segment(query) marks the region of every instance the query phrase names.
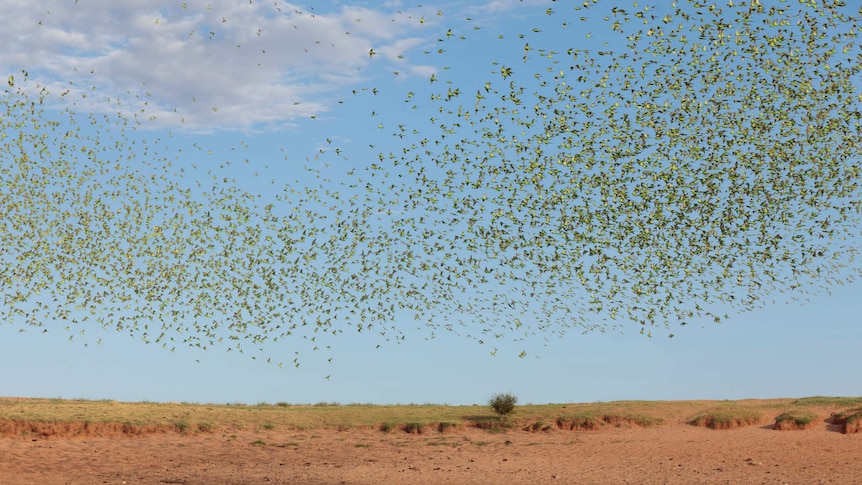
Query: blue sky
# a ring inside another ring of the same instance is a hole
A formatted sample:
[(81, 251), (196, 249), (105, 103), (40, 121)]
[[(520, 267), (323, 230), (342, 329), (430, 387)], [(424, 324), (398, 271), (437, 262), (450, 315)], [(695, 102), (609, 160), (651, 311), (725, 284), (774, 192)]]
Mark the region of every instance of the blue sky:
[[(541, 61), (541, 54), (571, 49), (620, 49), (619, 45), (605, 45), (607, 9), (583, 13), (559, 2), (503, 0), (471, 3), (322, 2), (314, 6), (244, 1), (183, 2), (145, 1), (123, 4), (82, 0), (48, 8), (27, 2), (12, 3), (8, 17), (17, 20), (0, 34), (9, 48), (0, 53), (0, 64), (9, 74), (25, 70), (54, 93), (70, 90), (63, 102), (80, 112), (115, 113), (141, 121), (132, 138), (160, 139), (160, 153), (205, 180), (209, 170), (245, 191), (273, 195), (281, 186), (349, 183), (348, 169), (362, 173), (378, 154), (403, 149), (397, 125), (428, 129), (427, 119), (443, 104), (426, 99), (457, 86), (467, 107), (488, 80), (500, 83), (500, 67), (511, 67), (520, 82), (553, 63)], [(716, 303), (709, 309), (729, 317), (719, 325), (708, 318), (691, 319), (685, 327), (655, 328), (651, 338), (639, 334), (637, 323), (614, 321), (620, 328), (583, 334), (576, 326), (562, 336), (540, 331), (527, 337), (511, 331), (490, 343), (478, 344), (485, 321), (431, 334), (411, 323), (391, 322), (407, 337), (399, 344), (345, 324), (342, 334), (322, 337), (315, 345), (332, 349), (314, 351), (306, 339), (283, 339), (240, 354), (219, 347), (203, 351), (178, 345), (173, 353), (125, 334), (91, 324), (71, 340), (61, 323), (35, 328), (13, 324), (0, 326), (0, 349), (5, 369), (0, 378), (0, 395), (200, 402), (482, 403), (494, 392), (512, 391), (524, 402), (583, 402), (628, 399), (710, 399), (855, 394), (852, 369), (860, 368), (859, 281), (787, 303), (793, 295), (776, 294), (762, 307), (746, 313)], [(540, 315), (527, 313), (529, 327), (541, 326)], [(300, 367), (288, 364), (300, 350)], [(443, 308), (431, 317), (444, 320)]]

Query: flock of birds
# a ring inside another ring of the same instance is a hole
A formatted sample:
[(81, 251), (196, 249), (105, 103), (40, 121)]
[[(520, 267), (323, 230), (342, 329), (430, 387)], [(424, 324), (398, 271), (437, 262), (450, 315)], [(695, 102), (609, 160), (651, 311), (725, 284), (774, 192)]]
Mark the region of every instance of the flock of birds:
[[(162, 141), (145, 139), (124, 116), (49, 109), (53, 95), (20, 72), (8, 78), (0, 118), (0, 212), (0, 289), (3, 319), (19, 326), (64, 327), (71, 336), (94, 323), (173, 350), (179, 345), (240, 350), (298, 338), (325, 348), (328, 336), (351, 332), (379, 332), (383, 341), (400, 341), (416, 327), (428, 332), (451, 331), (490, 345), (498, 338), (539, 338), (566, 332), (634, 328), (646, 333), (708, 318), (720, 321), (727, 306), (748, 310), (785, 291), (793, 297), (854, 279), (861, 269), (855, 259), (862, 242), (862, 140), (861, 49), (857, 42), (859, 15), (835, 1), (766, 6), (757, 0), (725, 3), (683, 1), (668, 10), (640, 5), (611, 8), (593, 0), (563, 13), (547, 10), (579, 45), (540, 46), (541, 35), (525, 34), (522, 63), (489, 63), (497, 73), (472, 85), (455, 85), (443, 71), (435, 74), (421, 98), (411, 91), (403, 101), (410, 110), (391, 134), (382, 127), (380, 146), (394, 147), (335, 182), (321, 176), (305, 186), (287, 185), (273, 198), (243, 189), (213, 167), (207, 180), (193, 180)], [(471, 42), (449, 29), (442, 42)], [(594, 42), (579, 29), (578, 18), (590, 22)]]

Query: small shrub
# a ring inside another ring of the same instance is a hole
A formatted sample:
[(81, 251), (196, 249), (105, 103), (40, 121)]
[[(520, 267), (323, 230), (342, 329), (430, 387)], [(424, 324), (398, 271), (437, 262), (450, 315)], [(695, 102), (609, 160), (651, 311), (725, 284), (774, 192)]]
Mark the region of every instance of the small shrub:
[(380, 428), (379, 426), (380, 431), (384, 432), (388, 432), (393, 431), (396, 427), (395, 423), (389, 422), (383, 422), (385, 423), (381, 423)]
[(529, 425), (524, 428), (524, 431), (530, 431), (535, 432), (540, 431), (544, 429), (546, 425), (543, 421), (537, 421)]
[(517, 397), (509, 393), (499, 393), (492, 396), (489, 400), (489, 404), (494, 412), (501, 418), (508, 416), (514, 411), (517, 401)]
[(261, 427), (265, 430), (270, 430), (274, 429), (275, 425), (271, 422), (265, 422), (267, 423), (263, 423)]

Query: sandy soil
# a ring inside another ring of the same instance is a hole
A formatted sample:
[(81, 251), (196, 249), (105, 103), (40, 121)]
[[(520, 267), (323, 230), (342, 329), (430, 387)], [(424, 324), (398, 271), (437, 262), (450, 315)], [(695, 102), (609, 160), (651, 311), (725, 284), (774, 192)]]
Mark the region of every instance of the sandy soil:
[(862, 481), (862, 434), (842, 434), (837, 426), (821, 421), (808, 430), (775, 431), (763, 423), (733, 430), (712, 430), (679, 422), (648, 428), (628, 426), (608, 427), (598, 431), (568, 431), (556, 429), (545, 432), (514, 430), (496, 433), (465, 427), (446, 434), (435, 431), (418, 434), (374, 430), (244, 431), (218, 431), (185, 435), (169, 433), (103, 438), (0, 438), (0, 484), (257, 484), (268, 483), (313, 484), (369, 484), (392, 483), (430, 484), (613, 483), (667, 483), (850, 484)]

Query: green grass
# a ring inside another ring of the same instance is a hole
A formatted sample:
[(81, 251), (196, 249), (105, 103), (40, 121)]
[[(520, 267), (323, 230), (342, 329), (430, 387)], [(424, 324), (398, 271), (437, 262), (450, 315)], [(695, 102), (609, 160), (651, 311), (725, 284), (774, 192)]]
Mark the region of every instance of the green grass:
[(844, 433), (859, 432), (862, 428), (862, 410), (855, 413), (848, 416), (845, 422), (845, 426)]
[[(415, 405), (411, 406), (323, 403), (316, 405), (274, 405), (263, 403), (252, 405), (232, 404), (193, 404), (145, 402), (133, 403), (76, 400), (0, 398), (0, 421), (5, 420), (51, 423), (125, 423), (131, 426), (159, 425), (169, 428), (177, 427), (185, 431), (197, 430), (201, 425), (205, 428), (306, 430), (311, 429), (345, 429), (378, 427), (383, 423), (402, 424), (415, 422), (430, 425), (443, 422), (464, 423), (465, 417), (477, 413), (477, 409), (472, 406)], [(490, 410), (483, 410), (488, 417), (494, 416)]]
[(526, 431), (538, 432), (541, 431), (550, 431), (555, 427), (551, 425), (544, 422), (546, 421), (539, 420), (532, 423), (523, 428)]
[(559, 429), (567, 430), (588, 431), (600, 429), (608, 425), (616, 427), (630, 426), (649, 427), (655, 426), (663, 422), (664, 418), (650, 415), (640, 414), (616, 414), (589, 412), (582, 412), (580, 413), (563, 415), (556, 418), (555, 423)]
[(266, 404), (191, 404), (146, 402), (130, 403), (107, 400), (94, 401), (49, 399), (0, 398), (0, 434), (19, 434), (23, 428), (37, 434), (76, 435), (66, 425), (75, 424), (90, 434), (138, 434), (169, 431), (188, 433), (222, 432), (226, 435), (241, 430), (251, 430), (378, 429), (382, 431), (404, 431), (410, 433), (442, 433), (453, 429), (474, 427), (497, 433), (527, 431), (548, 431), (559, 428), (581, 430), (606, 428), (616, 426), (659, 426), (664, 423), (689, 422), (718, 429), (758, 422), (761, 418), (788, 414), (796, 418), (804, 418), (806, 414), (828, 415), (838, 408), (862, 410), (862, 398), (820, 397), (815, 398), (725, 401), (620, 401), (616, 402), (518, 405), (516, 416), (501, 421), (488, 405), (451, 406), (431, 404), (411, 405), (384, 405), (321, 403), (310, 405)]
[(694, 418), (689, 424), (697, 426), (704, 426), (709, 428), (718, 430), (723, 429), (733, 429), (759, 423), (763, 418), (763, 413), (758, 410), (743, 408), (736, 408), (732, 409), (726, 409), (704, 413)]
[(837, 424), (843, 424), (852, 421), (854, 422), (862, 418), (862, 408), (854, 408), (837, 413), (832, 416), (832, 421)]
[(862, 433), (862, 407), (856, 407), (858, 408), (849, 409), (833, 415), (830, 420), (833, 424), (842, 426), (842, 431), (846, 434)]
[(800, 406), (825, 406), (848, 407), (858, 406), (862, 405), (862, 397), (834, 397), (814, 396), (794, 400), (792, 404)]
[(774, 429), (785, 430), (802, 429), (806, 429), (812, 426), (818, 418), (817, 413), (805, 412), (791, 412), (782, 414), (776, 417), (774, 427)]

